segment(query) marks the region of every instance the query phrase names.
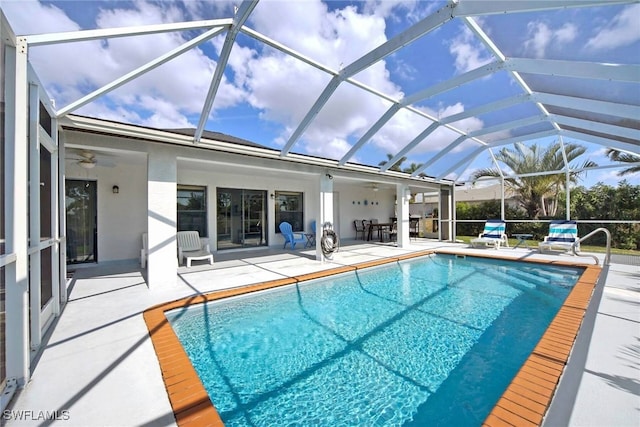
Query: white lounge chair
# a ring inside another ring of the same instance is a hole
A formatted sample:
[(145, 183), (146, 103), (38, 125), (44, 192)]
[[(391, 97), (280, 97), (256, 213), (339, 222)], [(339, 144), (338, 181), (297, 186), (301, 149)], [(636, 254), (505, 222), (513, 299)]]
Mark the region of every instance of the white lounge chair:
[(474, 247), (484, 247), (491, 246), (498, 250), (503, 243), (505, 247), (509, 247), (508, 240), (506, 233), (506, 223), (501, 220), (488, 220), (485, 224), (483, 232), (479, 234), (478, 238), (472, 239), (470, 243)]
[(186, 261), (186, 266), (191, 268), (191, 262), (194, 260), (208, 260), (209, 264), (213, 264), (214, 260), (209, 248), (208, 239), (201, 239), (197, 231), (182, 231), (177, 233), (178, 254), (178, 258), (181, 263), (184, 258)]
[[(539, 243), (539, 252), (551, 251), (553, 249), (569, 251), (575, 243), (579, 241), (578, 234), (577, 225), (576, 221), (566, 220), (555, 220), (550, 222), (548, 235), (544, 237), (544, 241)], [(580, 247), (578, 243), (576, 246), (576, 251), (579, 251)]]

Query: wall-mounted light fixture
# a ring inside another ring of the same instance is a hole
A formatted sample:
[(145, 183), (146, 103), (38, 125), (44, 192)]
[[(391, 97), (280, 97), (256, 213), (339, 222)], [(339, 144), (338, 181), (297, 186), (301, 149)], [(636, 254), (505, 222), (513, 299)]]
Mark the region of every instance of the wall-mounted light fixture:
[(115, 194), (118, 194), (119, 192), (119, 187), (116, 185), (115, 184), (112, 188), (112, 192)]
[(326, 176), (330, 181), (331, 179), (332, 181), (333, 177), (331, 174), (327, 173)]
[(270, 197), (271, 199), (275, 199), (275, 195), (272, 193), (271, 192)]

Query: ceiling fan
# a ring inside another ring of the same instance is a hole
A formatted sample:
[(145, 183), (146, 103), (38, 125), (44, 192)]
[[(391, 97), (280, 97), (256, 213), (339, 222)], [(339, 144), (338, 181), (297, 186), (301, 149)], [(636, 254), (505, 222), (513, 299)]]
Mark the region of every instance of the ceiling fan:
[(97, 158), (96, 160), (95, 154), (88, 151), (82, 151), (79, 155), (80, 159), (77, 159), (77, 164), (82, 167), (86, 169), (91, 169), (95, 167), (97, 163)]
[[(91, 169), (95, 167), (98, 163), (98, 159), (95, 153), (88, 150), (78, 150), (70, 154), (73, 157), (68, 157), (67, 159), (76, 161), (76, 164), (83, 168), (87, 169)], [(107, 166), (111, 167), (113, 164), (101, 160), (100, 163), (103, 166)]]
[(379, 189), (379, 187), (377, 183), (371, 183), (366, 186), (366, 187), (370, 189), (372, 189), (373, 192), (377, 192)]

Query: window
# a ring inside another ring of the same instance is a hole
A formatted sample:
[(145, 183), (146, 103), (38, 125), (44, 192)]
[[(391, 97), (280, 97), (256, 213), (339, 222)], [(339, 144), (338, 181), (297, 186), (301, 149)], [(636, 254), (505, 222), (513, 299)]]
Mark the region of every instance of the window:
[(177, 231), (198, 231), (201, 237), (208, 237), (207, 222), (206, 187), (196, 186), (190, 186), (178, 185), (177, 190)]
[(51, 117), (48, 112), (44, 105), (40, 101), (39, 114), (40, 120), (40, 124), (49, 136), (53, 136), (52, 133), (52, 122)]
[(281, 222), (287, 222), (291, 224), (293, 231), (297, 231), (304, 232), (303, 197), (303, 193), (297, 192), (293, 192), (275, 191), (275, 208), (276, 232), (279, 233), (279, 226)]

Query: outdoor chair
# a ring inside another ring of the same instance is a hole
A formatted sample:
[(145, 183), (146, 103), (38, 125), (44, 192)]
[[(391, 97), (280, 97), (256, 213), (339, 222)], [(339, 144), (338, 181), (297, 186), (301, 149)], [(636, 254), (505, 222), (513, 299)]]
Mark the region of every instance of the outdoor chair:
[(304, 233), (300, 232), (293, 232), (291, 224), (287, 222), (282, 222), (279, 226), (281, 233), (285, 240), (283, 247), (283, 249), (286, 248), (286, 245), (289, 244), (291, 249), (295, 249), (296, 243), (305, 241)]
[(501, 220), (490, 219), (486, 221), (483, 232), (479, 234), (478, 238), (472, 239), (471, 242), (471, 246), (475, 248), (480, 247), (485, 247), (492, 246), (495, 250), (499, 249), (502, 244), (507, 247), (509, 247), (508, 240), (506, 233), (506, 223)]
[(316, 222), (317, 221), (313, 220), (310, 225), (311, 227), (311, 231), (310, 233), (306, 233), (305, 236), (308, 239), (305, 243), (305, 248), (314, 246), (316, 243)]
[(366, 232), (365, 227), (362, 221), (360, 220), (355, 220), (353, 221), (356, 232), (356, 236), (355, 237), (357, 241), (358, 237), (358, 234), (361, 233), (362, 235), (362, 239), (365, 240), (366, 238)]
[(177, 232), (178, 258), (181, 263), (184, 258), (186, 261), (186, 266), (191, 268), (191, 262), (194, 260), (208, 260), (209, 264), (213, 264), (214, 260), (209, 248), (208, 239), (200, 238), (198, 231), (182, 231)]
[[(566, 220), (555, 220), (550, 222), (549, 229), (549, 234), (545, 236), (543, 242), (540, 242), (538, 247), (540, 252), (550, 251), (554, 249), (569, 251), (575, 243), (579, 241), (576, 221)], [(580, 250), (579, 242), (576, 245), (576, 251)]]
[(373, 218), (368, 221), (368, 222), (365, 228), (365, 232), (367, 237), (367, 240), (371, 240), (373, 236), (372, 235), (374, 229), (378, 231), (378, 236), (376, 237), (380, 238), (380, 228), (376, 225), (379, 224), (379, 220), (377, 218)]
[(409, 233), (410, 237), (418, 238), (419, 234), (419, 219), (417, 218), (410, 218), (409, 223)]
[(389, 229), (385, 229), (387, 228), (381, 230), (382, 236), (382, 240), (394, 241), (397, 240), (397, 223), (398, 222), (394, 221)]
[(364, 230), (365, 236), (366, 237), (362, 240), (370, 240), (372, 235), (372, 229), (373, 229), (371, 220), (365, 220), (362, 220), (362, 225)]

